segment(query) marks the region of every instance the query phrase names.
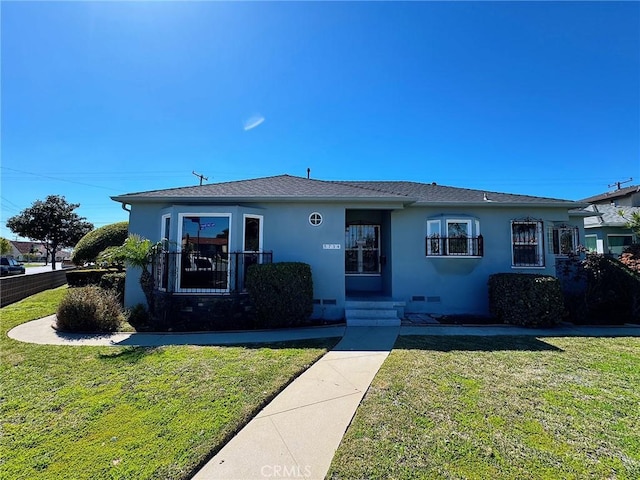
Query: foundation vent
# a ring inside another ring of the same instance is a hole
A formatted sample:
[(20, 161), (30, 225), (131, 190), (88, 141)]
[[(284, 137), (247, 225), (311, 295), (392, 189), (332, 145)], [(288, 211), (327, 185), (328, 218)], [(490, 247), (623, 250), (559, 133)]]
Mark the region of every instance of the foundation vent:
[(412, 301), (415, 302), (424, 302), (425, 300), (425, 296), (423, 295), (420, 295), (416, 296), (412, 296)]
[(441, 301), (441, 297), (439, 296), (429, 296), (425, 299), (429, 303), (440, 303)]
[(337, 305), (337, 300), (335, 299), (323, 299), (322, 303), (324, 304), (322, 305)]

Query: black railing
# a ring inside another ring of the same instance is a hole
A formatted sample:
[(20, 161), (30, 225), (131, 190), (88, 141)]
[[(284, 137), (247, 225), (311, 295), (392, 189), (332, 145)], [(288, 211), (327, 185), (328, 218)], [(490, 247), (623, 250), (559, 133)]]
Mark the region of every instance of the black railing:
[(152, 269), (156, 289), (169, 292), (200, 293), (239, 293), (245, 291), (245, 281), (247, 270), (251, 265), (272, 262), (273, 252), (239, 252), (208, 254), (193, 252), (160, 252), (153, 258)]
[(427, 236), (425, 239), (425, 256), (483, 256), (484, 250), (483, 237), (480, 235), (476, 237), (453, 237)]

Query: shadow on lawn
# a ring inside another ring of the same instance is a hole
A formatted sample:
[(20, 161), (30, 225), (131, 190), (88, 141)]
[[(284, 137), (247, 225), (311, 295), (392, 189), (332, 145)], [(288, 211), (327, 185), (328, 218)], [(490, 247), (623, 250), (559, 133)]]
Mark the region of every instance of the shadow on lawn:
[(147, 356), (155, 353), (160, 347), (151, 347), (133, 346), (131, 347), (127, 347), (119, 351), (111, 353), (98, 355), (98, 359), (110, 361), (113, 360), (124, 361), (130, 363), (135, 363)]
[(439, 352), (462, 351), (553, 351), (560, 352), (564, 350), (545, 342), (535, 337), (523, 336), (489, 336), (485, 337), (475, 336), (399, 336), (393, 348), (396, 350), (400, 349), (411, 350), (430, 350)]

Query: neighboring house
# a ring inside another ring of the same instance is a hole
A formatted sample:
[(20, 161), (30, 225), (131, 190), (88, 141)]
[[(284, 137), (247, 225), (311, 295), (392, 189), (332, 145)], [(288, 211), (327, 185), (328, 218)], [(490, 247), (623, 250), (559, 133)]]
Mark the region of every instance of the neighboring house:
[(585, 237), (585, 246), (589, 251), (619, 256), (625, 248), (635, 242), (640, 241), (626, 225), (627, 221), (619, 212), (628, 218), (635, 212), (640, 213), (640, 185), (624, 188), (587, 198), (581, 201), (590, 204), (586, 210), (591, 211), (593, 215), (584, 219)]
[[(243, 274), (247, 264), (270, 260), (277, 261), (300, 261), (312, 265), (314, 291), (314, 316), (327, 319), (344, 318), (352, 299), (387, 300), (398, 311), (456, 314), (488, 314), (488, 275), (500, 272), (521, 272), (555, 275), (557, 259), (576, 249), (583, 236), (584, 205), (573, 201), (475, 190), (404, 181), (326, 181), (281, 175), (265, 178), (119, 195), (111, 198), (130, 208), (129, 230), (155, 242), (163, 238), (171, 253), (159, 258), (155, 270), (157, 287), (164, 293), (183, 297), (192, 295), (200, 302), (208, 296), (227, 295), (243, 290)], [(125, 302), (129, 306), (145, 301), (135, 275), (127, 275)]]
[(25, 241), (10, 241), (13, 249), (12, 255), (16, 259), (23, 262), (32, 261), (45, 261), (46, 251), (44, 246), (41, 242)]
[[(35, 262), (45, 262), (47, 259), (47, 253), (44, 243), (31, 241), (10, 241), (12, 247), (12, 251), (10, 255), (19, 261), (24, 262), (34, 261)], [(56, 261), (62, 261), (71, 257), (72, 250), (68, 249), (59, 249), (56, 253)]]

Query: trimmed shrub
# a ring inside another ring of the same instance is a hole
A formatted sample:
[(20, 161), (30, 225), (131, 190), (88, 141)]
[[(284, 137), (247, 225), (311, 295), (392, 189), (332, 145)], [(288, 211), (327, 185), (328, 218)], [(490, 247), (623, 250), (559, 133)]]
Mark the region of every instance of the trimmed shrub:
[(56, 327), (60, 330), (75, 332), (112, 332), (117, 330), (124, 319), (124, 315), (117, 296), (113, 292), (93, 286), (69, 289), (58, 306)]
[(143, 304), (139, 303), (127, 311), (127, 319), (129, 324), (138, 331), (145, 331), (149, 329), (150, 325), (150, 319), (149, 314), (146, 308)]
[(313, 289), (311, 269), (308, 264), (296, 262), (283, 262), (277, 263), (252, 265), (247, 271), (246, 286), (255, 309), (257, 328), (271, 328), (299, 326), (309, 318), (313, 310)]
[(83, 269), (81, 270), (70, 270), (66, 271), (67, 284), (71, 287), (82, 287), (92, 285), (99, 286), (103, 276), (109, 273), (113, 273), (113, 270), (103, 269)]
[(559, 280), (551, 276), (531, 274), (509, 273), (501, 273), (489, 276), (489, 305), (491, 314), (501, 321), (515, 325), (534, 328), (543, 328), (556, 326), (562, 319), (564, 310), (563, 296)]
[(640, 320), (640, 274), (621, 261), (598, 253), (588, 253), (585, 260), (578, 257), (568, 259), (559, 271), (564, 276), (562, 284), (569, 320), (577, 324), (619, 325)]
[(99, 285), (101, 288), (114, 291), (122, 304), (124, 300), (124, 295), (126, 272), (117, 272), (115, 273), (106, 273), (101, 277), (99, 281)]
[(108, 247), (122, 245), (128, 237), (128, 221), (106, 225), (90, 232), (80, 239), (74, 248), (72, 256), (72, 260), (74, 264), (79, 265), (89, 262), (95, 262), (99, 254)]

